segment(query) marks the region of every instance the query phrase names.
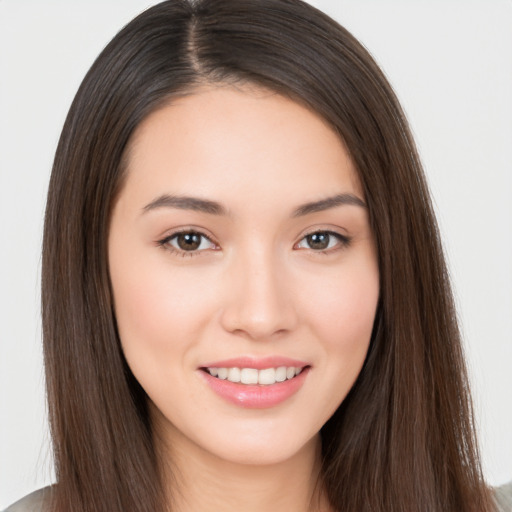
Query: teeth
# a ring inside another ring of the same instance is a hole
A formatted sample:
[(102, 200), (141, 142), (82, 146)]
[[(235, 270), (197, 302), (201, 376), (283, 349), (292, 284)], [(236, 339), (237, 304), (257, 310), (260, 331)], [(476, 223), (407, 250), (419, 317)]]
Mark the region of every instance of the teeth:
[(227, 379), (228, 375), (228, 369), (226, 368), (218, 368), (218, 373), (217, 377), (220, 379), (224, 380)]
[(271, 385), (277, 382), (283, 382), (288, 379), (291, 379), (300, 374), (303, 369), (302, 367), (283, 367), (269, 368), (259, 370), (252, 368), (222, 368), (210, 367), (206, 370), (213, 376), (223, 380), (228, 380), (232, 382), (253, 385), (257, 384), (262, 385)]
[(280, 367), (276, 369), (275, 380), (278, 382), (282, 382), (286, 380), (287, 374), (287, 368), (285, 367)]
[(257, 384), (258, 382), (258, 371), (257, 369), (247, 368), (243, 368), (240, 373), (241, 377), (240, 381), (244, 384)]
[(236, 368), (231, 368), (229, 369), (227, 379), (232, 382), (236, 383), (241, 381), (241, 373), (240, 369), (235, 367)]
[(272, 384), (276, 382), (276, 370), (273, 368), (267, 368), (269, 369), (264, 369), (259, 371), (258, 379), (258, 383), (262, 385), (268, 385)]

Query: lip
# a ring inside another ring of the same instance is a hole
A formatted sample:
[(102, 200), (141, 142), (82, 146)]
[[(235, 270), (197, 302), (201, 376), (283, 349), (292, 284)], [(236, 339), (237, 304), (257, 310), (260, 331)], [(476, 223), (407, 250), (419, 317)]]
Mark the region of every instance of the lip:
[(262, 369), (277, 366), (299, 366), (304, 368), (300, 374), (291, 379), (269, 385), (249, 385), (231, 382), (213, 377), (202, 367), (198, 372), (208, 386), (221, 398), (239, 407), (255, 409), (264, 409), (274, 407), (286, 401), (298, 392), (303, 385), (312, 367), (299, 361), (282, 358), (269, 358), (249, 361), (250, 357), (229, 360), (219, 361), (207, 366), (212, 367), (236, 367)]
[(234, 358), (211, 362), (201, 365), (201, 368), (215, 367), (216, 368), (231, 368), (235, 367), (242, 368), (251, 368), (260, 370), (268, 368), (284, 366), (289, 367), (299, 367), (303, 368), (307, 366), (312, 366), (308, 363), (300, 360), (279, 356), (256, 357), (246, 356), (241, 356), (243, 357)]

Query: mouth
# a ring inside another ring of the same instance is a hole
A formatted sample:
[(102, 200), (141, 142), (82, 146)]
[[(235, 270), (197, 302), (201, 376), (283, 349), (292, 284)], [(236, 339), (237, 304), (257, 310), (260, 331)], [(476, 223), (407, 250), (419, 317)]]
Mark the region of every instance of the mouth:
[(287, 401), (300, 391), (306, 380), (312, 367), (306, 362), (279, 356), (262, 358), (242, 357), (208, 363), (198, 369), (206, 385), (217, 395), (223, 399), (239, 407), (255, 409), (263, 409), (275, 407)]
[(304, 366), (282, 366), (259, 369), (248, 367), (241, 368), (239, 367), (205, 367), (200, 369), (211, 376), (217, 379), (245, 385), (252, 385), (269, 386), (291, 380), (301, 374), (303, 370), (310, 367), (308, 365)]

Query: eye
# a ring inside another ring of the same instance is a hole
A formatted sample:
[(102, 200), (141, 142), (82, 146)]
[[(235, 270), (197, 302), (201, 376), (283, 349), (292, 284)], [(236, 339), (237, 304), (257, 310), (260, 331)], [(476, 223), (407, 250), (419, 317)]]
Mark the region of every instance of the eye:
[(295, 246), (300, 249), (311, 249), (315, 251), (325, 251), (336, 248), (338, 246), (348, 246), (350, 241), (349, 238), (337, 233), (330, 231), (316, 231), (318, 232), (311, 233), (306, 236)]
[(206, 235), (195, 231), (181, 231), (183, 232), (176, 233), (158, 242), (160, 246), (168, 247), (177, 252), (184, 253), (189, 252), (187, 253), (198, 252), (204, 250), (217, 248), (216, 244), (209, 239)]

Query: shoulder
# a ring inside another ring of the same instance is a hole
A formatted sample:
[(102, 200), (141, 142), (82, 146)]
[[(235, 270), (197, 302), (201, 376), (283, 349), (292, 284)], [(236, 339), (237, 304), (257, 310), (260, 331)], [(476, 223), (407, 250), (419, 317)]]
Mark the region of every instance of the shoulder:
[(4, 512), (43, 512), (43, 506), (48, 500), (51, 493), (51, 487), (46, 487), (30, 494), (8, 507)]
[[(46, 487), (30, 494), (8, 507), (4, 512), (44, 512), (43, 507), (48, 500), (51, 493), (51, 487)], [(493, 492), (495, 500), (498, 506), (498, 512), (512, 512), (512, 482), (499, 487), (494, 488)]]
[(495, 500), (498, 506), (498, 512), (512, 512), (512, 482), (509, 483), (494, 489), (494, 494)]

